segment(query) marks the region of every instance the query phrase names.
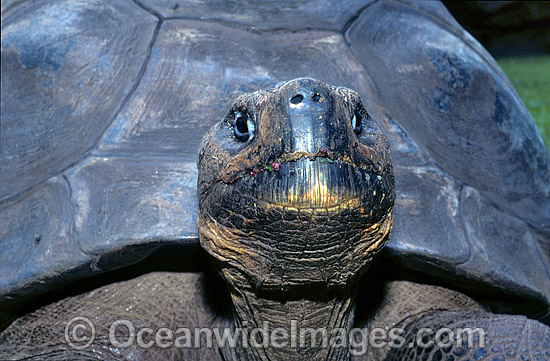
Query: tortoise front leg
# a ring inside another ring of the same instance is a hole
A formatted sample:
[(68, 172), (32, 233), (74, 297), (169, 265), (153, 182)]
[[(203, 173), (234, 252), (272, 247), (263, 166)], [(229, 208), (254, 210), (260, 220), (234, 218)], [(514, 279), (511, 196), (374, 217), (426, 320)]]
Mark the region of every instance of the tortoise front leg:
[[(153, 272), (135, 278), (114, 283), (46, 305), (39, 309), (17, 319), (0, 334), (0, 360), (40, 360), (58, 361), (71, 360), (100, 360), (104, 361), (127, 360), (152, 361), (157, 360), (220, 360), (216, 338), (204, 336), (211, 330), (228, 328), (228, 320), (222, 312), (224, 299), (207, 274), (195, 272)], [(201, 338), (197, 341), (197, 332)], [(213, 341), (208, 345), (208, 338)]]
[(550, 356), (550, 328), (540, 322), (517, 315), (495, 314), (489, 312), (465, 310), (461, 311), (443, 311), (436, 310), (425, 314), (410, 324), (405, 330), (405, 345), (415, 341), (417, 330), (424, 328), (436, 330), (445, 328), (453, 330), (455, 338), (459, 335), (457, 330), (462, 330), (460, 339), (443, 340), (441, 346), (436, 345), (425, 347), (418, 346), (391, 350), (386, 360), (425, 360), (429, 361), (442, 360), (489, 360), (493, 361), (516, 360), (547, 360)]
[(516, 315), (495, 314), (487, 311), (479, 304), (465, 295), (442, 287), (418, 284), (405, 281), (393, 281), (384, 285), (383, 300), (375, 314), (371, 316), (363, 327), (370, 332), (378, 332), (387, 335), (385, 339), (380, 337), (375, 343), (369, 341), (367, 354), (356, 358), (356, 360), (424, 360), (428, 361), (443, 360), (455, 361), (464, 360), (489, 360), (493, 361), (516, 360), (547, 360), (550, 356), (550, 328), (540, 322)]

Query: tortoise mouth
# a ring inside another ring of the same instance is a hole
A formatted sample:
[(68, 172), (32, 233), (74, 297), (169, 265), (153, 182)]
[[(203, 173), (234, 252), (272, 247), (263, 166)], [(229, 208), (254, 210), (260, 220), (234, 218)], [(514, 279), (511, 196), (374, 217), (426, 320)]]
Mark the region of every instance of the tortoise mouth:
[(313, 159), (303, 157), (298, 159), (279, 163), (275, 163), (259, 169), (255, 169), (239, 179), (234, 185), (260, 202), (285, 208), (310, 209), (357, 209), (364, 208), (366, 198), (382, 196), (380, 187), (381, 177), (369, 170), (338, 159), (334, 160), (327, 157), (317, 157)]
[(278, 163), (275, 169), (259, 169), (230, 183), (217, 182), (203, 198), (199, 220), (202, 244), (213, 256), (243, 272), (257, 288), (273, 290), (296, 286), (324, 284), (341, 286), (345, 284), (361, 270), (368, 261), (386, 242), (392, 222), (391, 208), (393, 199), (391, 174), (378, 175), (372, 170), (356, 166), (343, 160), (320, 157), (312, 160), (306, 156), (295, 160)]

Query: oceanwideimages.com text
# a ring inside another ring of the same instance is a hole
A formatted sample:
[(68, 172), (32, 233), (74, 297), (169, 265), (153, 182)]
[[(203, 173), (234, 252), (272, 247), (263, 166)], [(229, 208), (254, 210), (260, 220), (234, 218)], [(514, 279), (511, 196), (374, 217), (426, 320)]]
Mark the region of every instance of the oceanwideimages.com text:
[[(137, 328), (131, 321), (122, 319), (114, 321), (109, 327), (107, 335), (101, 335), (103, 339), (107, 338), (112, 347), (122, 349), (134, 346), (145, 349), (154, 347), (163, 348), (234, 348), (238, 347), (275, 348), (331, 348), (348, 347), (353, 356), (365, 355), (370, 347), (377, 348), (388, 347), (392, 348), (413, 347), (427, 348), (438, 347), (443, 349), (451, 347), (476, 348), (485, 346), (485, 331), (480, 328), (442, 328), (438, 329), (420, 328), (414, 336), (412, 342), (407, 339), (403, 328), (396, 327), (388, 329), (380, 328), (354, 328), (350, 330), (339, 328), (328, 329), (324, 328), (308, 328), (300, 327), (298, 321), (290, 321), (290, 328), (273, 327), (266, 321), (259, 327), (251, 327), (244, 323), (242, 327), (210, 328), (191, 328), (181, 327), (174, 329), (164, 327), (156, 329), (148, 327)], [(95, 326), (90, 319), (83, 317), (75, 317), (67, 322), (64, 334), (66, 343), (74, 349), (82, 350), (90, 347), (98, 337)]]

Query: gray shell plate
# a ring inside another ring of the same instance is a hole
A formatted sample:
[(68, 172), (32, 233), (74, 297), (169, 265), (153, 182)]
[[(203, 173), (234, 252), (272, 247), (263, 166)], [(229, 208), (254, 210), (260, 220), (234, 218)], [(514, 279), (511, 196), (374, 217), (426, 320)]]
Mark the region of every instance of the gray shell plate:
[(197, 245), (196, 153), (201, 136), (222, 117), (235, 96), (304, 75), (359, 91), (367, 109), (385, 132), (392, 146), (397, 190), (394, 231), (382, 257), (412, 274), (435, 277), (513, 313), (519, 309), (538, 319), (548, 314), (550, 291), (550, 158), (523, 104), (490, 55), (456, 23), (440, 3), (400, 1), (315, 1), (270, 5), (242, 5), (230, 1), (213, 7), (208, 1), (188, 5), (171, 1), (65, 1), (2, 1), (2, 75), (0, 209), (0, 305), (12, 305), (81, 278), (136, 263), (163, 245)]

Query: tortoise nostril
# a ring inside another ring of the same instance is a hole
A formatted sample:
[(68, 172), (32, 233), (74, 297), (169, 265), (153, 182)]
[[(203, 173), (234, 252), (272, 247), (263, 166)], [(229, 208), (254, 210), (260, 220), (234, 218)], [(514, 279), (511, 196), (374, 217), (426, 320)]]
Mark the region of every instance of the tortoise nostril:
[(293, 96), (290, 100), (291, 103), (295, 105), (296, 105), (302, 102), (304, 97), (300, 94)]
[(318, 93), (315, 93), (312, 98), (313, 101), (317, 102), (321, 102), (323, 100), (322, 96)]

